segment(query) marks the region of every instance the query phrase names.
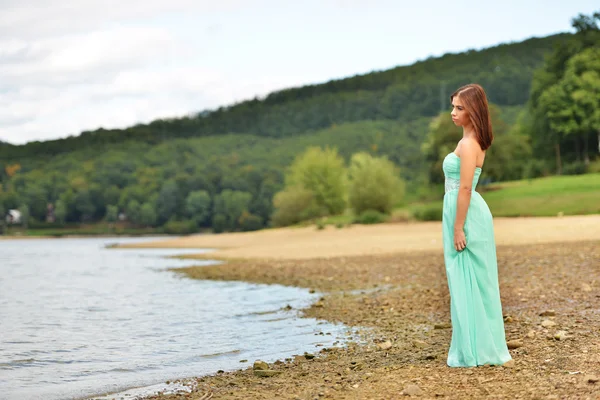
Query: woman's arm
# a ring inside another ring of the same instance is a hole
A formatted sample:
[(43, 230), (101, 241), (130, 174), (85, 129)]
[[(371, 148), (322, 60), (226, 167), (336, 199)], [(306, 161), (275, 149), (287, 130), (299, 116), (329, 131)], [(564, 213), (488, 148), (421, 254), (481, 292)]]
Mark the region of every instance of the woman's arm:
[(461, 142), (460, 167), (460, 183), (457, 201), (457, 208), (454, 229), (454, 242), (457, 252), (462, 250), (467, 246), (464, 230), (464, 226), (472, 193), (472, 184), (476, 166), (477, 150), (477, 144), (474, 139), (468, 139)]

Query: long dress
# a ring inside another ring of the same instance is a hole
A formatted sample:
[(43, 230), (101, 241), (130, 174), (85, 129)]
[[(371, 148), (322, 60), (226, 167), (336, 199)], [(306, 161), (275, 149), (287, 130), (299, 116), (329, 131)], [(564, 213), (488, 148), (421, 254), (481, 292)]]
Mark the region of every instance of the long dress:
[(487, 204), (475, 188), (482, 171), (478, 166), (475, 172), (472, 184), (472, 193), (464, 228), (467, 244), (465, 249), (458, 251), (454, 248), (454, 225), (457, 208), (457, 199), (460, 180), (460, 157), (451, 151), (443, 160), (443, 170), (445, 177), (445, 193), (443, 203), (443, 240), (445, 265), (451, 301), (450, 309), (451, 313), (452, 336), (446, 364), (451, 367), (469, 367), (487, 364), (492, 365), (499, 365), (511, 360), (505, 338), (504, 324), (499, 289), (496, 250), (492, 216)]

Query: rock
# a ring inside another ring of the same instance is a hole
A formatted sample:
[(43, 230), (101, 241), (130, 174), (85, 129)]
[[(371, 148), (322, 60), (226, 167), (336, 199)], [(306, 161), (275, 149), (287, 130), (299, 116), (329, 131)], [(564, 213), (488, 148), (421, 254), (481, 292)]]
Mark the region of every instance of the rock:
[(409, 384), (403, 391), (402, 394), (406, 396), (417, 396), (421, 394), (422, 394), (422, 390), (419, 387), (419, 386), (413, 384)]
[(439, 323), (434, 325), (434, 329), (447, 329), (451, 328), (451, 323)]
[(544, 327), (551, 327), (556, 325), (556, 322), (555, 322), (551, 320), (545, 320), (540, 324)]
[(513, 368), (515, 367), (515, 363), (514, 359), (512, 359), (501, 365), (504, 367), (509, 368)]
[(508, 349), (516, 349), (523, 346), (523, 343), (521, 339), (514, 339), (516, 340), (511, 340), (507, 342)]
[(259, 377), (270, 377), (281, 374), (282, 371), (271, 370), (267, 369), (256, 369), (253, 374)]
[(555, 316), (556, 314), (555, 310), (546, 310), (539, 314), (539, 316)]
[(589, 284), (583, 283), (581, 287), (584, 292), (591, 292), (592, 290), (591, 286)]
[(592, 375), (587, 375), (584, 377), (584, 381), (588, 383), (597, 383), (599, 380), (598, 376)]
[(568, 338), (570, 338), (569, 337), (566, 331), (562, 330), (559, 331), (554, 334), (554, 339), (559, 340), (564, 340)]
[(412, 343), (414, 347), (420, 348), (424, 348), (428, 346), (428, 343), (424, 341), (420, 340), (414, 340)]
[(507, 315), (507, 316), (504, 317), (504, 321), (505, 323), (509, 323), (513, 322), (513, 318), (512, 317)]
[(243, 359), (238, 362), (243, 363), (245, 363), (249, 361), (247, 359)]
[(258, 360), (254, 362), (253, 366), (253, 370), (267, 370), (269, 369), (269, 365), (266, 362)]
[(530, 338), (534, 338), (536, 333), (534, 330), (530, 330), (526, 335), (526, 337)]
[(380, 343), (377, 344), (378, 348), (381, 350), (387, 350), (391, 348), (392, 346), (392, 345), (391, 341), (387, 340), (387, 341)]
[(311, 360), (315, 358), (315, 355), (310, 353), (304, 353), (304, 357), (308, 360)]
[(425, 356), (424, 359), (427, 360), (432, 360), (436, 359), (436, 355), (432, 354), (429, 354)]

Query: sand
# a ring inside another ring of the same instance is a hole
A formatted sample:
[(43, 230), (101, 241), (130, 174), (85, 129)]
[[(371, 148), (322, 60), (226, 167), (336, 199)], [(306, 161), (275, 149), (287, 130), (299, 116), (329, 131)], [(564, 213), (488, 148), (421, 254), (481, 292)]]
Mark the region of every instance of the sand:
[[(367, 225), (353, 225), (342, 228), (330, 226), (320, 231), (313, 227), (269, 229), (255, 232), (237, 233), (227, 233), (216, 235), (195, 235), (163, 241), (155, 241), (139, 244), (127, 244), (119, 247), (150, 248), (213, 248), (218, 250), (210, 253), (211, 257), (222, 259), (254, 259), (258, 258), (281, 259), (308, 259), (313, 258), (387, 254), (410, 251), (442, 251), (441, 222), (422, 222)], [(496, 218), (494, 222), (497, 245), (508, 245), (575, 242), (583, 240), (600, 240), (600, 215), (528, 218)]]
[(178, 272), (194, 279), (233, 280), (290, 285), (313, 289), (322, 293), (321, 299), (306, 310), (297, 310), (299, 315), (343, 323), (353, 328), (345, 347), (315, 348), (313, 355), (296, 354), (267, 366), (275, 376), (259, 377), (250, 364), (240, 364), (240, 370), (185, 380), (194, 390), (190, 393), (150, 396), (145, 399), (395, 399), (403, 397), (458, 399), (600, 399), (600, 215), (583, 217), (496, 219), (499, 277), (506, 335), (513, 361), (503, 366), (485, 366), (473, 368), (450, 368), (445, 365), (451, 334), (448, 291), (439, 234), (440, 223), (386, 224), (317, 231), (313, 228), (268, 230), (260, 232), (190, 237), (150, 244), (150, 247), (211, 247), (220, 249), (209, 255), (230, 260), (216, 266), (181, 268)]

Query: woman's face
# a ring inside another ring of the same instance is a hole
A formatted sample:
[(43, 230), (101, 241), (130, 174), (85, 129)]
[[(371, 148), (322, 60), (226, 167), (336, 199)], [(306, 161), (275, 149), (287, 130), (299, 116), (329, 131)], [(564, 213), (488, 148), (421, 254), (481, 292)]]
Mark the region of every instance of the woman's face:
[(470, 120), (469, 115), (461, 101), (459, 96), (455, 96), (452, 100), (452, 109), (451, 116), (453, 121), (455, 125), (464, 127), (470, 125), (471, 121)]

